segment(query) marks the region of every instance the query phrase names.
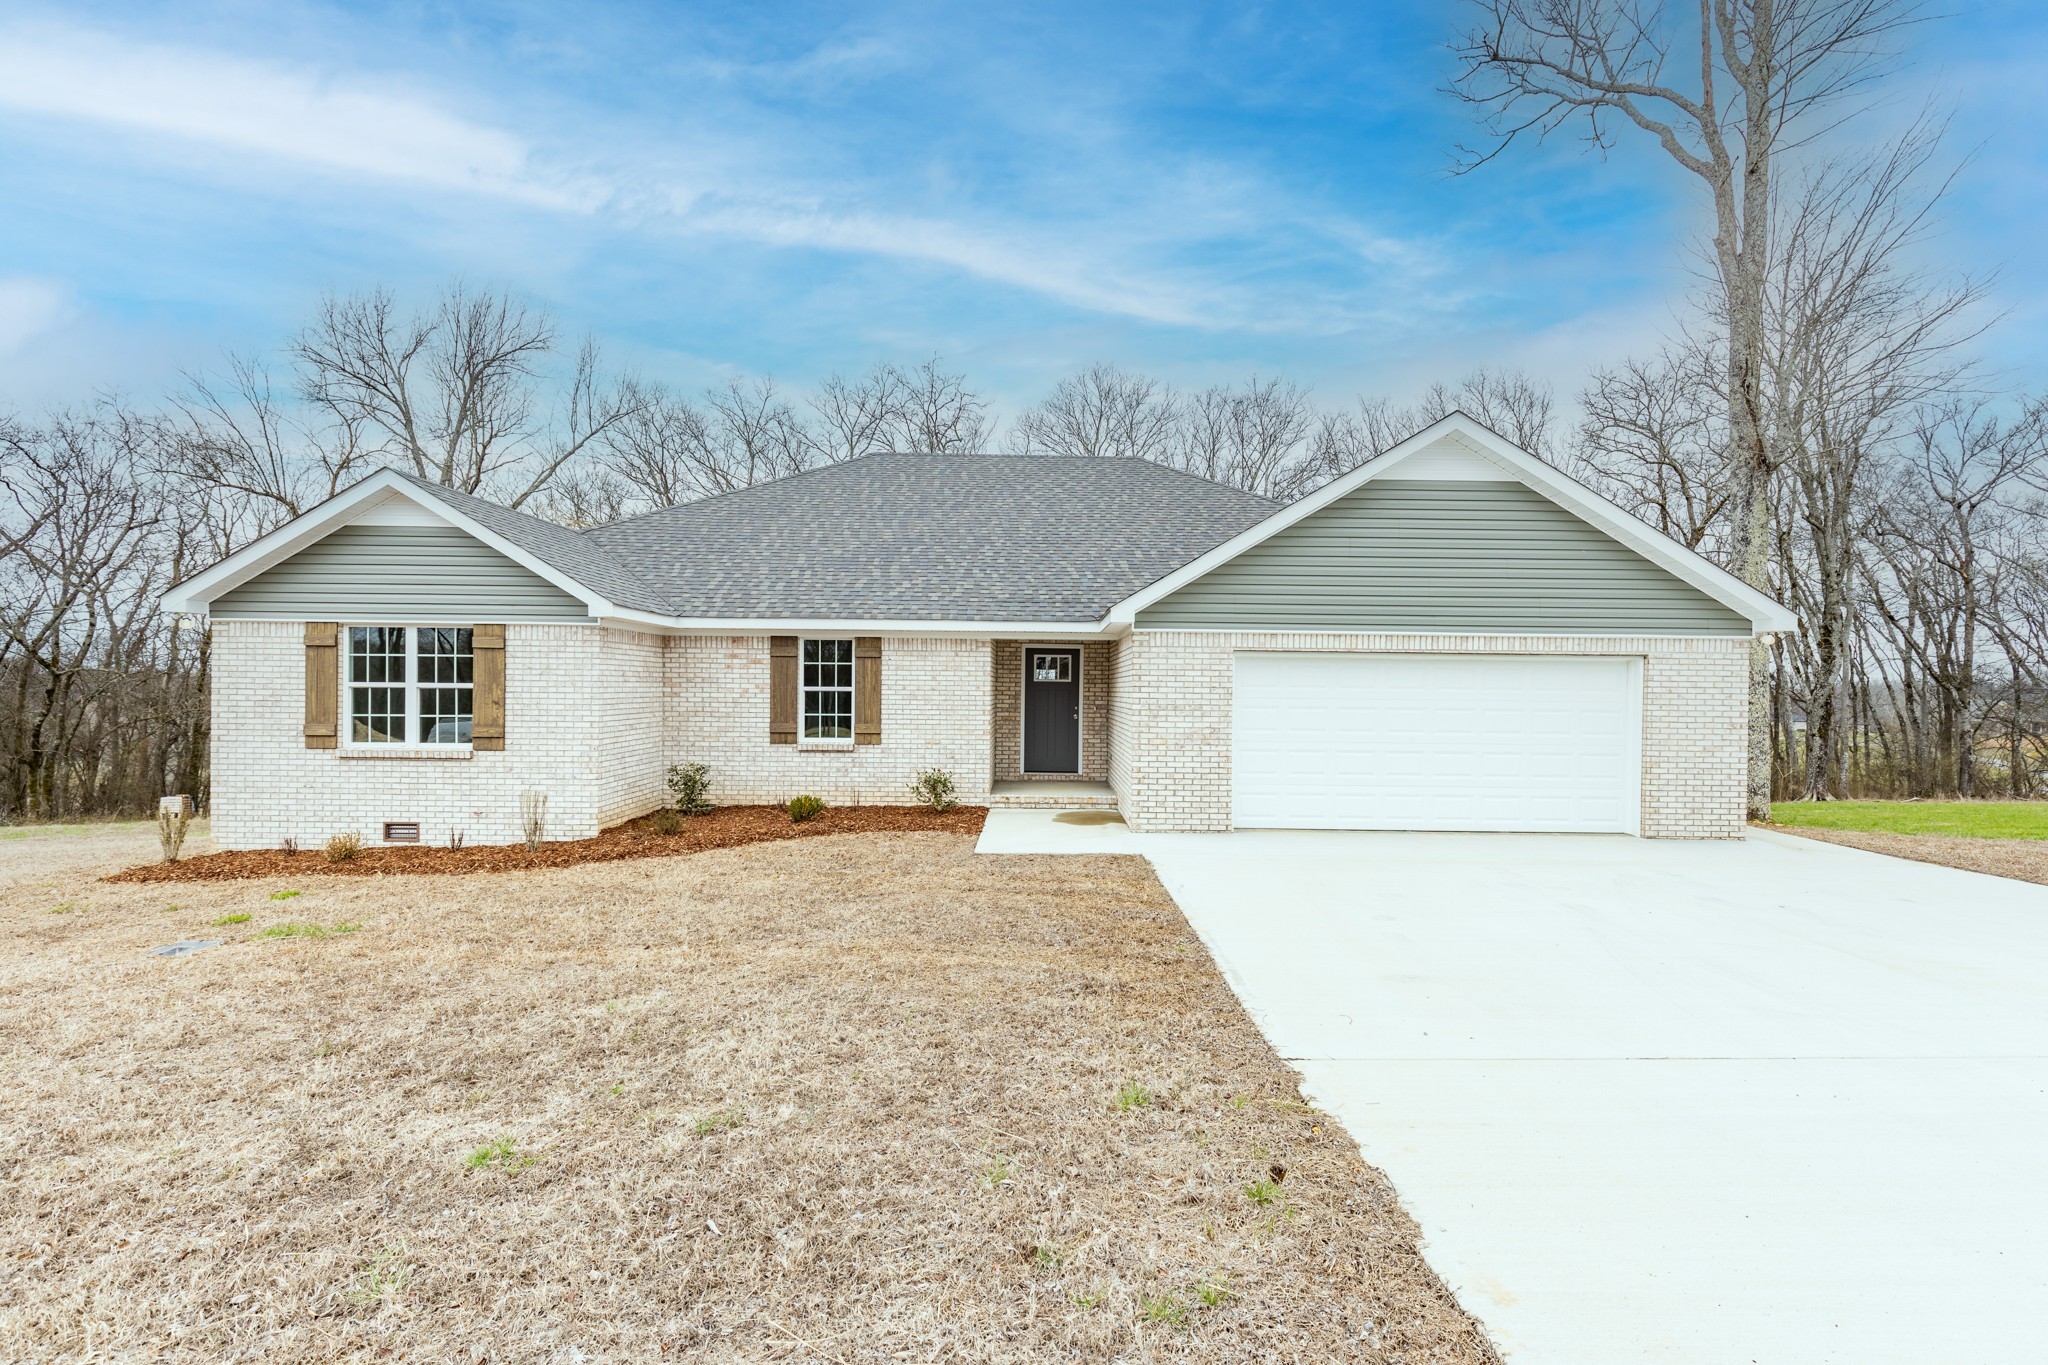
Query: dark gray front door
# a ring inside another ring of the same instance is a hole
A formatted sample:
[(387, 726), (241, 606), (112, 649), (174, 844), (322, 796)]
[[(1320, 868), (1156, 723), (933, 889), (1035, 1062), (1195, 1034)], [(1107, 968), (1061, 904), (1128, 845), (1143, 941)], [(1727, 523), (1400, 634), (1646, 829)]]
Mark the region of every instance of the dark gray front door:
[(1034, 773), (1079, 773), (1080, 650), (1071, 649), (1024, 648), (1023, 771)]

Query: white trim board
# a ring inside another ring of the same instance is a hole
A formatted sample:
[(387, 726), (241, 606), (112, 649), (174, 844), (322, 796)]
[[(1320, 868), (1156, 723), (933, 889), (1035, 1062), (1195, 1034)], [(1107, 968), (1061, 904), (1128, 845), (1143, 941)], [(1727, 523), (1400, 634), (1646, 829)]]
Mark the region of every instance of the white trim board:
[(1429, 456), (1422, 469), (1454, 467), (1467, 471), (1455, 477), (1476, 478), (1466, 457), (1469, 451), (1544, 495), (1659, 566), (1750, 620), (1754, 632), (1788, 632), (1798, 628), (1794, 613), (1691, 550), (1652, 529), (1589, 488), (1505, 440), (1462, 412), (1454, 412), (1366, 463), (1292, 504), (1113, 606), (1105, 620), (1112, 625), (1131, 625), (1140, 611), (1376, 479), (1392, 477), (1412, 460)]

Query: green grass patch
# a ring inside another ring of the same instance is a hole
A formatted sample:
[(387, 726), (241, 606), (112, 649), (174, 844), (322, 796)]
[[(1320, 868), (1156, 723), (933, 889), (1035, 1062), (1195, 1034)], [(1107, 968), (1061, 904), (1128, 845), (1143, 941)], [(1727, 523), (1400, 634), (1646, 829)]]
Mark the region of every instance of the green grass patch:
[(472, 1170), (496, 1169), (510, 1171), (516, 1171), (534, 1163), (536, 1158), (520, 1154), (517, 1150), (515, 1140), (508, 1136), (483, 1145), (464, 1158), (463, 1165)]
[(252, 917), (248, 914), (233, 914), (222, 916), (210, 922), (214, 926), (223, 926), (239, 924), (248, 922)]
[(300, 896), (302, 891), (295, 889), (271, 892), (269, 898), (273, 900), (284, 900)]
[(699, 1118), (692, 1125), (692, 1130), (697, 1137), (707, 1137), (742, 1126), (747, 1118), (744, 1108), (735, 1106), (717, 1111)]
[(323, 938), (356, 932), (362, 927), (359, 923), (345, 922), (329, 926), (304, 922), (287, 922), (270, 926), (259, 932), (257, 937), (269, 939)]
[(1998, 801), (1852, 801), (1806, 802), (1774, 802), (1773, 822), (1793, 827), (1934, 836), (2029, 840), (2048, 840), (2048, 802)]
[(0, 840), (8, 840), (50, 837), (74, 837), (109, 831), (154, 829), (155, 821), (109, 820), (105, 822), (52, 824), (24, 824), (0, 828)]
[(1128, 1081), (1120, 1088), (1113, 1101), (1115, 1109), (1119, 1112), (1128, 1112), (1135, 1109), (1149, 1106), (1153, 1100), (1147, 1087), (1135, 1081)]

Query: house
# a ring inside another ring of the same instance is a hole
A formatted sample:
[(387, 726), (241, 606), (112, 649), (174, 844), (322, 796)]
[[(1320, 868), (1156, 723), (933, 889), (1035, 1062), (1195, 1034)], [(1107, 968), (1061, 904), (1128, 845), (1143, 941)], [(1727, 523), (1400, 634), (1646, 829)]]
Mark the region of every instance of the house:
[(376, 474), (178, 587), (171, 608), (209, 617), (213, 634), (212, 818), (223, 848), (262, 847), (354, 830), (368, 839), (515, 841), (522, 793), (546, 794), (549, 838), (581, 838), (663, 804), (669, 764), (708, 762), (719, 802), (776, 802), (807, 792), (833, 803), (906, 803), (919, 770), (945, 768), (968, 803), (1113, 805), (1140, 832), (1261, 827), (1612, 832), (1654, 837), (1736, 837), (1744, 829), (1747, 659), (1753, 638), (1794, 627), (1787, 610), (1464, 415), (1453, 415), (1306, 498), (1284, 506), (1141, 460), (877, 455), (579, 533), (394, 471)]

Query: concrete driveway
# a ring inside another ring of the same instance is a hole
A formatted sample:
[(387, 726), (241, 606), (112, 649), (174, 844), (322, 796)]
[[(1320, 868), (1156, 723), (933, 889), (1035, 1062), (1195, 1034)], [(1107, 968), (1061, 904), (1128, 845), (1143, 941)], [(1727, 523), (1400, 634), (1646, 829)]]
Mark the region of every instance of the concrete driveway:
[(1429, 1258), (1517, 1364), (1623, 1362), (1967, 1362), (2042, 1358), (2048, 1306), (2048, 889), (1778, 835), (1725, 844), (1650, 842), (1619, 837), (1280, 833), (1137, 837), (1117, 827), (1055, 827), (1043, 812), (997, 812), (982, 842), (986, 851), (1137, 851), (1149, 857), (1272, 1041), (1389, 1175), (1424, 1228)]

